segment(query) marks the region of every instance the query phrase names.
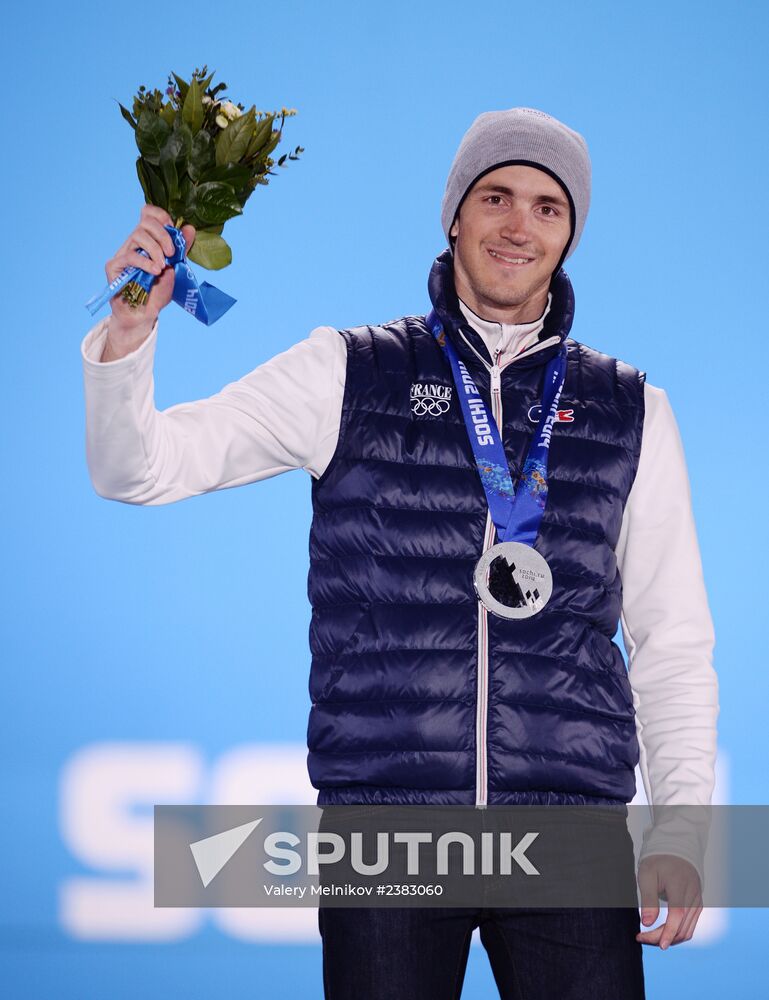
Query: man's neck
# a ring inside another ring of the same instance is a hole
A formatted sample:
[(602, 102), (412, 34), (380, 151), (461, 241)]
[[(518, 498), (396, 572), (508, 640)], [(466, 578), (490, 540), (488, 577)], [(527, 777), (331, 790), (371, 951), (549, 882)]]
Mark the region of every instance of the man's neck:
[(550, 311), (552, 300), (552, 293), (548, 292), (547, 303), (541, 316), (537, 319), (530, 322), (511, 324), (485, 319), (472, 310), (462, 299), (458, 297), (460, 309), (467, 322), (481, 335), (492, 358), (497, 350), (501, 355), (515, 357), (536, 342), (543, 327), (545, 318)]

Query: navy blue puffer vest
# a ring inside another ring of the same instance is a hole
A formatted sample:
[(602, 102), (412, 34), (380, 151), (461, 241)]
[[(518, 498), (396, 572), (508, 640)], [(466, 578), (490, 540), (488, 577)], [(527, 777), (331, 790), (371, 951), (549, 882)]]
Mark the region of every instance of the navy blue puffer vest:
[[(504, 366), (491, 411), (500, 419), (513, 482), (517, 484), (535, 426), (528, 411), (539, 402), (546, 363), (566, 340), (569, 363), (560, 408), (573, 410), (574, 422), (555, 422), (550, 446), (548, 503), (535, 546), (551, 566), (555, 589), (545, 609), (527, 620), (505, 620), (486, 611), (475, 595), (471, 576), (478, 558), (496, 539), (447, 359), (420, 316), (409, 316), (381, 325), (340, 331), (347, 345), (347, 374), (338, 446), (322, 478), (313, 481), (308, 592), (312, 610), (308, 769), (320, 804), (360, 803), (473, 805), (623, 803), (633, 799), (638, 749), (631, 692), (622, 654), (613, 641), (619, 622), (622, 590), (615, 553), (624, 507), (636, 473), (643, 425), (643, 373), (567, 337), (574, 317), (572, 286), (562, 268), (550, 282), (554, 299), (539, 341), (558, 340)], [(445, 250), (433, 264), (428, 285), (432, 303), (482, 395), (489, 402), (491, 360), (481, 337), (463, 320), (454, 289), (451, 253)]]

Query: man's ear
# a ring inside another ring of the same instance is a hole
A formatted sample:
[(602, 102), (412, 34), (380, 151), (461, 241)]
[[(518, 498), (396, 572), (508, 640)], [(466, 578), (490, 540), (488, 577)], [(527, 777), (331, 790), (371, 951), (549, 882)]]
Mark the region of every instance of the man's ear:
[(455, 238), (458, 236), (459, 230), (459, 216), (456, 216), (453, 222), (449, 232), (449, 236)]

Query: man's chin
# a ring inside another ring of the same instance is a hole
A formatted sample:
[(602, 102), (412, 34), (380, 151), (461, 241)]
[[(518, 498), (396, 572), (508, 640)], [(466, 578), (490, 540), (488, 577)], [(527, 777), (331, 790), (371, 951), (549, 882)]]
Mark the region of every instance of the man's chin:
[(510, 309), (518, 307), (524, 304), (531, 297), (533, 289), (529, 287), (521, 288), (515, 288), (507, 287), (501, 290), (498, 286), (494, 288), (481, 289), (481, 294), (484, 300), (488, 305), (498, 309)]

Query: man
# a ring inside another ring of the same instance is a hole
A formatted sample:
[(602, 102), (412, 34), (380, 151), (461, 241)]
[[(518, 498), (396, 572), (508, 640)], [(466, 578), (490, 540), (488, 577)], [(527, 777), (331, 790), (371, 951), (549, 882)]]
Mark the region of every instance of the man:
[[(468, 805), (623, 804), (633, 799), (639, 760), (649, 802), (706, 805), (712, 795), (718, 691), (711, 660), (713, 641), (680, 438), (666, 395), (634, 368), (569, 338), (575, 298), (562, 264), (577, 247), (589, 208), (591, 172), (587, 146), (580, 135), (540, 110), (519, 108), (480, 115), (463, 138), (449, 173), (441, 216), (449, 247), (435, 260), (429, 276), (430, 314), (342, 331), (324, 327), (208, 399), (156, 411), (151, 392), (157, 313), (169, 302), (173, 278), (162, 257), (171, 250), (162, 211), (144, 207), (139, 225), (105, 269), (110, 280), (127, 264), (138, 264), (160, 276), (144, 312), (113, 299), (112, 314), (83, 340), (89, 473), (99, 495), (134, 504), (166, 503), (304, 467), (312, 476), (310, 680), (309, 771), (321, 805), (367, 803)], [(666, 947), (691, 938), (700, 910), (701, 857), (653, 839), (645, 844), (639, 874), (646, 925), (656, 920), (659, 891), (692, 904), (669, 908), (666, 924), (641, 934), (636, 910), (320, 910), (326, 992), (329, 997), (458, 997), (472, 931), (478, 925), (502, 997), (643, 997), (641, 942)], [(612, 639), (621, 619), (630, 671)]]

